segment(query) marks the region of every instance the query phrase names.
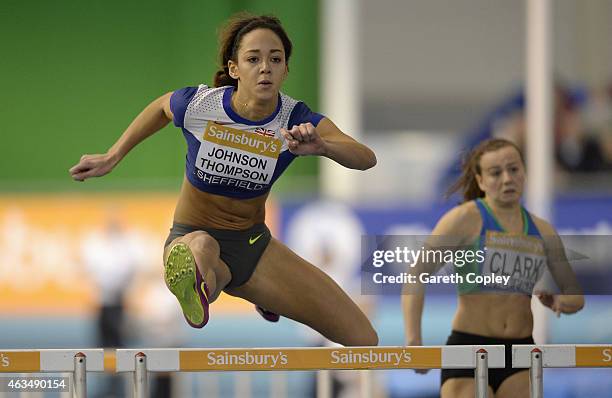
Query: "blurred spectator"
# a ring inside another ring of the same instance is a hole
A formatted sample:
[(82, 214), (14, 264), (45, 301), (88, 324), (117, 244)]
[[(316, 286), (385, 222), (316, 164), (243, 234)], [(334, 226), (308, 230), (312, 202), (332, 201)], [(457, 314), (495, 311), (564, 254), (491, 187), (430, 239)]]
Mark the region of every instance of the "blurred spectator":
[[(83, 239), (81, 250), (81, 257), (87, 274), (97, 289), (99, 296), (99, 305), (96, 315), (96, 346), (104, 348), (120, 348), (125, 346), (124, 307), (125, 293), (131, 282), (141, 257), (134, 241), (124, 230), (120, 214), (116, 209), (108, 210), (106, 223), (103, 231), (93, 231)], [(116, 376), (106, 382), (100, 397), (120, 397), (124, 395), (124, 388), (120, 378)]]
[[(553, 118), (554, 152), (558, 171), (575, 172), (590, 172), (612, 170), (612, 89), (600, 89), (588, 90), (582, 87), (571, 87), (558, 81), (554, 87)], [(460, 172), (461, 157), (465, 151), (476, 146), (479, 142), (492, 137), (505, 138), (514, 142), (524, 150), (526, 143), (525, 95), (522, 88), (489, 113), (466, 138), (464, 147), (450, 165), (449, 169), (442, 179), (440, 186), (445, 186), (457, 178)]]
[(587, 103), (584, 110), (583, 115), (585, 133), (592, 141), (596, 142), (599, 151), (598, 155), (601, 156), (601, 161), (607, 170), (612, 170), (612, 80), (607, 87), (601, 88), (596, 88), (590, 91)]
[[(609, 166), (602, 150), (600, 131), (602, 118), (605, 114), (609, 105), (597, 97), (595, 92), (589, 93), (579, 90), (572, 90), (557, 83), (554, 93), (553, 121), (554, 147), (557, 164), (561, 170), (586, 172), (606, 170)], [(526, 121), (524, 108), (520, 107), (511, 114), (496, 121), (491, 136), (508, 139), (516, 143), (524, 152), (526, 143)]]

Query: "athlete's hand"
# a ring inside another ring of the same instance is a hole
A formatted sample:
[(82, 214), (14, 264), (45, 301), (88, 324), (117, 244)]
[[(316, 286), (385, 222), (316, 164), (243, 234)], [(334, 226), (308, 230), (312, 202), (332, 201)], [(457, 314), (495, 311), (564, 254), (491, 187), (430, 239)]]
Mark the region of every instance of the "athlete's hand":
[(69, 170), (71, 177), (77, 181), (83, 181), (89, 178), (102, 176), (109, 173), (118, 162), (113, 157), (107, 154), (94, 154), (92, 155), (83, 155), (78, 163)]
[(281, 133), (287, 142), (289, 150), (293, 155), (323, 155), (325, 152), (325, 143), (318, 133), (315, 127), (310, 123), (302, 123), (302, 124), (294, 126), (289, 130), (281, 128)]
[(563, 311), (562, 310), (563, 303), (560, 299), (560, 296), (545, 292), (537, 293), (538, 298), (543, 305), (551, 309), (556, 315), (558, 319)]
[(557, 314), (557, 318), (562, 314), (573, 314), (581, 310), (584, 306), (584, 296), (580, 295), (562, 294), (552, 294), (546, 292), (537, 294), (537, 296), (544, 305), (548, 307)]
[[(418, 338), (415, 338), (417, 339), (407, 341), (407, 346), (422, 346), (422, 339)], [(418, 374), (427, 374), (430, 370), (431, 369), (412, 369)]]

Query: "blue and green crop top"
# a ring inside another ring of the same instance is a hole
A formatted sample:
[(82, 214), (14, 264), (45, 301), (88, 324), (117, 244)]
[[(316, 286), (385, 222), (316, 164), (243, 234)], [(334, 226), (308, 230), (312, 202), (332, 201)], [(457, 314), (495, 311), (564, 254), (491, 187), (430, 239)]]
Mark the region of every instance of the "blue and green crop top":
[[(484, 251), (484, 262), (476, 262), (467, 264), (462, 267), (455, 266), (455, 272), (463, 277), (463, 283), (458, 284), (458, 294), (477, 293), (515, 293), (531, 295), (537, 282), (541, 279), (547, 266), (547, 261), (543, 239), (531, 216), (525, 209), (521, 207), (524, 228), (522, 234), (510, 234), (504, 230), (485, 201), (478, 198), (475, 202), (482, 219), (482, 227), (473, 249)], [(466, 281), (467, 273), (474, 273), (478, 275), (492, 275), (510, 277), (507, 283), (494, 283), (485, 285)]]
[(188, 87), (177, 90), (171, 96), (170, 105), (174, 118), (174, 124), (182, 129), (187, 144), (186, 167), (186, 175), (191, 184), (201, 191), (229, 197), (244, 199), (253, 198), (267, 193), (276, 180), (296, 157), (288, 149), (287, 143), (280, 132), (281, 128), (289, 129), (298, 124), (309, 122), (316, 127), (323, 116), (313, 112), (304, 104), (280, 92), (277, 109), (266, 120), (252, 121), (241, 117), (231, 108), (231, 99), (234, 88), (230, 86), (211, 88), (203, 84), (197, 87)]

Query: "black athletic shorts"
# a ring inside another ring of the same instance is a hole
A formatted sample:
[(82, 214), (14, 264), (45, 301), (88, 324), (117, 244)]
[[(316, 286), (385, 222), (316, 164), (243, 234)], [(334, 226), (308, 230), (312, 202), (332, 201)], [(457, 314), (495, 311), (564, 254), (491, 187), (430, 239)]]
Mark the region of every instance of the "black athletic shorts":
[[(533, 338), (529, 337), (518, 339), (508, 339), (487, 337), (473, 334), (455, 331), (453, 330), (447, 341), (446, 345), (505, 345), (505, 357), (506, 359), (505, 368), (493, 369), (488, 369), (489, 384), (495, 393), (504, 380), (516, 373), (528, 370), (526, 369), (518, 369), (512, 368), (512, 344), (534, 344)], [(441, 372), (441, 386), (447, 380), (453, 378), (474, 378), (474, 369), (443, 369)]]
[(182, 224), (174, 223), (165, 244), (167, 247), (174, 239), (195, 231), (202, 231), (206, 232), (216, 240), (220, 247), (220, 257), (229, 268), (231, 275), (231, 279), (227, 287), (237, 287), (242, 285), (248, 281), (253, 273), (264, 251), (268, 245), (271, 239), (271, 234), (267, 226), (263, 223), (257, 224), (246, 230), (226, 230), (198, 227)]

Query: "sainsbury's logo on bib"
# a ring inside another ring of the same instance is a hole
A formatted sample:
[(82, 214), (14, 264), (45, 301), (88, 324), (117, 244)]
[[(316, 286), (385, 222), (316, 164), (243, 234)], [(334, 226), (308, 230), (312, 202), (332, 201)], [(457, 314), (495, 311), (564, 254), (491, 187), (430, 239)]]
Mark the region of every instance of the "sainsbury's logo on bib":
[(194, 175), (208, 185), (231, 186), (251, 190), (261, 190), (271, 183), (278, 158), (282, 148), (281, 140), (273, 137), (220, 125), (210, 121), (203, 133), (195, 165)]
[(224, 146), (270, 157), (278, 157), (282, 146), (280, 140), (274, 138), (274, 133), (272, 132), (272, 136), (259, 132), (259, 130), (271, 131), (259, 128), (254, 132), (258, 134), (231, 128), (226, 126), (222, 126), (213, 122), (209, 122), (204, 133), (204, 140)]

